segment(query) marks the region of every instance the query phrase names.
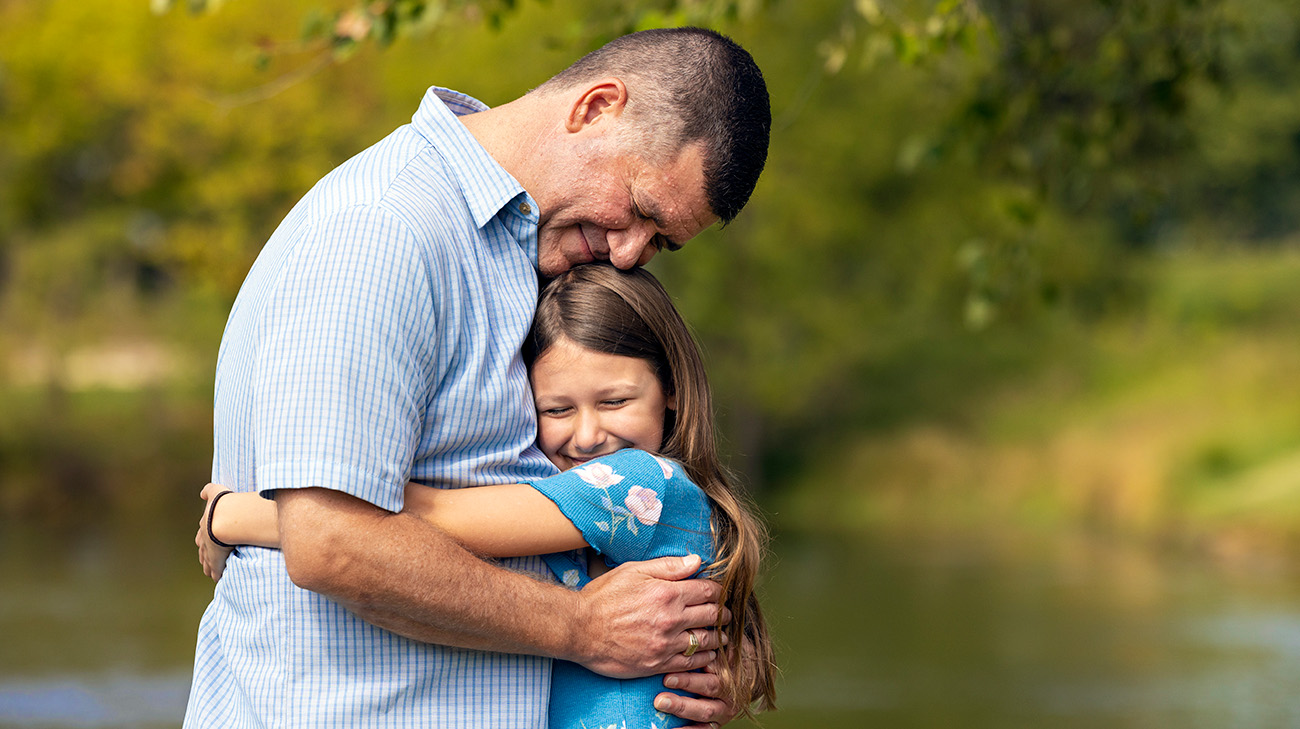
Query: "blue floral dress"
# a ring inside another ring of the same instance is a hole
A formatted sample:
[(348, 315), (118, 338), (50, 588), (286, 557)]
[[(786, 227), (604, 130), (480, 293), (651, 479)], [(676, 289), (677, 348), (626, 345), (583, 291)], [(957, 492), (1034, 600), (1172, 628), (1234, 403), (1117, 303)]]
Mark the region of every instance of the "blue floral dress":
[[(632, 449), (605, 456), (565, 472), (533, 483), (533, 487), (551, 499), (581, 532), (587, 543), (611, 565), (670, 556), (700, 555), (707, 566), (715, 556), (710, 526), (710, 507), (706, 495), (687, 476), (679, 463)], [(690, 722), (654, 710), (653, 697), (665, 691), (661, 675), (623, 681), (601, 676), (573, 663), (557, 660), (554, 667), (549, 713), (550, 729), (661, 729), (684, 726)], [(578, 590), (591, 580), (583, 550), (544, 556), (545, 561), (564, 584)]]

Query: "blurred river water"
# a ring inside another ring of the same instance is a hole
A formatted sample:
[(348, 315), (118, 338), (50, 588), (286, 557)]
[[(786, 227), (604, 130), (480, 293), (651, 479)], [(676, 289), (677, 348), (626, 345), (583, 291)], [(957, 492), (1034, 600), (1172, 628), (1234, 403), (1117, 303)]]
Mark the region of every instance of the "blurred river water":
[[(781, 710), (762, 719), (764, 727), (1006, 728), (1300, 727), (1300, 589), (1281, 569), (1232, 570), (1094, 537), (925, 534), (892, 532), (865, 537), (783, 534), (774, 545), (775, 563), (766, 585), (766, 603), (782, 663)], [(59, 536), (37, 525), (0, 526), (0, 727), (178, 727), (187, 692), (195, 628), (212, 589), (197, 567), (188, 525), (98, 526)]]

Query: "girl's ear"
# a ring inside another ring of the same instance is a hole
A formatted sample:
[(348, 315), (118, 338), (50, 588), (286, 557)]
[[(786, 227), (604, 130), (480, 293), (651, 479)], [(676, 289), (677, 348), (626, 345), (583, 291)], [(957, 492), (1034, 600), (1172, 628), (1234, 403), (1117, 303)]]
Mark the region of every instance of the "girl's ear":
[(663, 442), (660, 446), (666, 445), (669, 440), (673, 438), (676, 433), (677, 423), (677, 400), (675, 392), (666, 396), (662, 439), (663, 437)]

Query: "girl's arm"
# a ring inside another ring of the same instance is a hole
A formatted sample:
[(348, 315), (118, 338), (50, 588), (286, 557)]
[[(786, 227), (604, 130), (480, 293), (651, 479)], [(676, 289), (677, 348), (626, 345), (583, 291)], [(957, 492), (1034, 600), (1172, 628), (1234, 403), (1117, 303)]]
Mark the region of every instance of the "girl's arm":
[[(424, 519), (448, 534), (470, 550), (488, 557), (505, 557), (546, 554), (587, 546), (582, 535), (551, 500), (529, 485), (515, 484), (458, 489), (439, 489), (408, 482), (406, 487), (404, 513)], [(222, 497), (216, 510), (209, 516), (213, 535), (223, 543), (280, 548), (276, 504), (254, 493), (232, 493)], [(216, 579), (221, 573), (227, 552), (208, 541), (205, 525), (201, 525), (199, 534), (200, 550), (205, 572)], [(226, 489), (210, 483), (200, 495), (207, 501)]]
[(509, 557), (548, 554), (587, 546), (582, 534), (549, 498), (528, 484), (509, 484), (457, 489), (439, 489), (409, 482), (406, 486), (404, 512), (423, 518), (454, 538), (469, 550), (488, 557)]
[[(220, 498), (216, 509), (206, 516), (210, 521), (212, 533), (217, 539), (225, 544), (279, 548), (278, 515), (275, 503), (256, 493), (246, 492), (242, 493), (231, 493)], [(207, 484), (201, 493), (201, 497), (208, 502), (211, 511), (212, 499), (228, 489), (217, 484)]]
[[(199, 560), (205, 574), (215, 581), (220, 579), (232, 548), (222, 545), (253, 545), (279, 548), (279, 541), (276, 504), (254, 493), (228, 493), (214, 502), (217, 496), (230, 490), (221, 485), (209, 483), (202, 490), (200, 496), (207, 503), (199, 520), (195, 541), (199, 551)], [(223, 544), (212, 541), (213, 536)]]

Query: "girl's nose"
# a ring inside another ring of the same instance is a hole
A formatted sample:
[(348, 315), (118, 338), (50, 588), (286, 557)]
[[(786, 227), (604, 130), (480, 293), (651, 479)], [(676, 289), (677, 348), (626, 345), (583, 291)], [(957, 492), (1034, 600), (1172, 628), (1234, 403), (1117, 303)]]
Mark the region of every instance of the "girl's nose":
[(591, 452), (597, 450), (605, 441), (605, 433), (600, 424), (599, 416), (595, 414), (580, 414), (575, 425), (574, 444), (580, 451)]

